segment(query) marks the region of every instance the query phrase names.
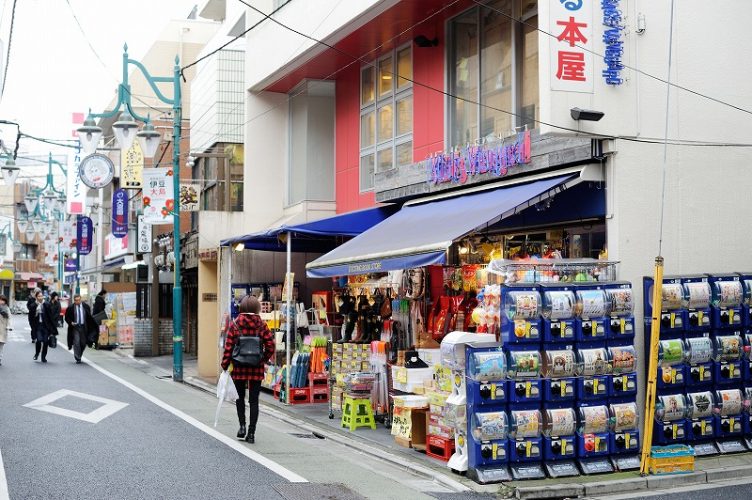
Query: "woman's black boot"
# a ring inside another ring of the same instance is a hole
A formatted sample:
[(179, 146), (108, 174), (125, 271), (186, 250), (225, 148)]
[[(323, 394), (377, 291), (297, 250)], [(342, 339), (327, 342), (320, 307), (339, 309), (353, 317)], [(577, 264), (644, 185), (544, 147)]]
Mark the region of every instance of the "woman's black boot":
[(241, 422), (237, 435), (237, 437), (241, 439), (245, 437), (246, 435), (246, 427), (245, 422)]

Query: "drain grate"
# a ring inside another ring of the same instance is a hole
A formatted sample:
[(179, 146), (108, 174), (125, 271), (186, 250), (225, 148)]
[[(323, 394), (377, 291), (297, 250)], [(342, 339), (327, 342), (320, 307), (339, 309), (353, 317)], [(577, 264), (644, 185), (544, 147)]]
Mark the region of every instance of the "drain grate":
[(313, 433), (289, 433), (291, 436), (303, 439), (325, 439), (325, 436), (321, 435), (322, 434), (315, 433), (311, 432)]

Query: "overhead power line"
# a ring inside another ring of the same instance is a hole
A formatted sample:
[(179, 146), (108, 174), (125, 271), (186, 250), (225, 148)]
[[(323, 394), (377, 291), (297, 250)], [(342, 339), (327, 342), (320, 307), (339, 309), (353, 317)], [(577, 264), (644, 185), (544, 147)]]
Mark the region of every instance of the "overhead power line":
[(2, 87), (0, 91), (0, 99), (4, 95), (4, 91), (7, 81), (8, 69), (10, 65), (10, 58), (12, 41), (14, 29), (14, 25), (16, 9), (17, 0), (14, 0), (13, 3), (10, 24), (10, 29), (8, 41), (8, 46), (6, 56)]

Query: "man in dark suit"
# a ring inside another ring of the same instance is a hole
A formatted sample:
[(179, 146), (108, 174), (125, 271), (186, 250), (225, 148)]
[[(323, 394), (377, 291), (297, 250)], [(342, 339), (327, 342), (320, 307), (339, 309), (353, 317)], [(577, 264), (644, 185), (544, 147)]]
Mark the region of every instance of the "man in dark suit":
[(73, 348), (76, 363), (80, 365), (82, 356), (87, 344), (93, 344), (96, 340), (96, 336), (98, 331), (98, 327), (93, 317), (88, 304), (82, 302), (80, 295), (75, 295), (73, 299), (73, 304), (68, 307), (65, 314), (65, 320), (68, 325), (67, 341), (69, 350)]

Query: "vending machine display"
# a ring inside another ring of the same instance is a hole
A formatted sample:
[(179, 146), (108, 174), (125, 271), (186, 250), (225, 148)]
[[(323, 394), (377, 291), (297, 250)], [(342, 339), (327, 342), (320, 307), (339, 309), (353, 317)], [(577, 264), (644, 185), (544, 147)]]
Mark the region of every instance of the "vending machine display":
[(743, 425), (743, 429), (747, 445), (752, 450), (752, 387), (746, 387), (744, 394), (744, 406)]
[(657, 443), (661, 445), (665, 445), (681, 443), (686, 439), (687, 433), (687, 423), (686, 419), (687, 409), (686, 397), (682, 394), (658, 395), (655, 411), (656, 423), (654, 427), (653, 444)]
[(740, 389), (725, 389), (716, 391), (716, 403), (718, 407), (718, 445), (722, 452), (728, 453), (738, 451), (745, 451), (746, 447), (741, 439), (744, 427), (744, 419), (743, 412), (745, 404), (743, 393)]
[[(578, 455), (581, 465), (589, 459), (606, 457), (610, 454), (609, 445), (611, 438), (609, 428), (610, 416), (608, 407), (605, 405), (599, 405), (595, 406), (580, 406), (578, 409), (578, 430), (577, 437)], [(587, 467), (583, 467), (583, 472), (587, 472)]]
[(659, 341), (659, 349), (658, 360), (659, 364), (657, 382), (657, 386), (659, 393), (669, 393), (683, 390), (685, 383), (685, 359), (684, 342), (680, 339), (669, 339)]
[(695, 337), (684, 340), (687, 368), (686, 366), (687, 377), (686, 384), (688, 388), (697, 388), (708, 387), (712, 384), (714, 379), (713, 342), (710, 337)]
[(742, 305), (744, 298), (744, 292), (743, 285), (738, 274), (717, 274), (709, 277), (712, 291), (712, 324), (714, 329), (720, 329), (739, 328), (742, 324)]
[(637, 405), (633, 402), (628, 403), (610, 404), (609, 409), (612, 424), (611, 445), (611, 453), (616, 454), (637, 453), (639, 450), (639, 439), (638, 422)]
[(603, 289), (585, 285), (577, 286), (576, 299), (577, 318), (575, 322), (576, 328), (576, 339), (578, 343), (604, 343), (607, 337), (607, 333), (610, 329), (609, 308), (609, 303), (606, 293)]
[(633, 291), (630, 283), (626, 282), (620, 282), (607, 285), (605, 290), (607, 298), (610, 318), (608, 333), (607, 337), (611, 345), (623, 345), (633, 343), (635, 331), (633, 314), (634, 306), (634, 302)]
[(512, 344), (539, 344), (542, 338), (541, 317), (541, 298), (537, 285), (519, 285), (515, 284), (502, 286), (501, 295), (501, 337), (505, 345)]
[(636, 398), (637, 390), (637, 357), (635, 348), (631, 345), (625, 346), (613, 346), (608, 348), (608, 352), (612, 367), (612, 385), (609, 401), (613, 403), (625, 403)]
[[(660, 316), (660, 330), (661, 338), (670, 338), (683, 333), (686, 325), (686, 301), (683, 287), (681, 283), (681, 278), (674, 276), (666, 276), (663, 280), (661, 291), (662, 300)], [(645, 306), (645, 318), (646, 332), (649, 332), (653, 314), (652, 300), (653, 298), (653, 279), (649, 277), (645, 277), (643, 281), (643, 291)]]
[(689, 420), (688, 425), (688, 438), (692, 441), (705, 441), (713, 439), (716, 435), (715, 409), (716, 407), (714, 394), (710, 391), (704, 391), (700, 392), (691, 392), (687, 394), (688, 407), (687, 416)]
[(752, 385), (752, 332), (748, 331), (744, 336), (744, 345), (743, 368), (744, 373), (743, 377), (747, 385)]
[(520, 462), (541, 461), (543, 453), (541, 438), (542, 422), (541, 412), (537, 409), (523, 410), (512, 409), (510, 412), (510, 423), (509, 434), (511, 439), (510, 444), (510, 461), (515, 462)]
[(506, 374), (507, 370), (506, 361), (506, 353), (502, 351), (500, 347), (492, 348), (468, 348), (467, 375), (467, 385), (468, 403), (475, 405), (502, 404), (506, 402)]
[(505, 469), (508, 459), (508, 433), (509, 425), (507, 412), (503, 410), (495, 411), (478, 411), (473, 414), (470, 425), (472, 440), (469, 451), (469, 471), (480, 471), (482, 477), (484, 469), (501, 467)]
[(508, 371), (509, 385), (507, 394), (510, 402), (519, 405), (539, 405), (543, 390), (541, 376), (541, 354), (536, 350), (525, 350), (517, 349), (509, 351), (508, 357)]
[(571, 405), (575, 398), (576, 390), (576, 372), (577, 362), (575, 352), (570, 346), (563, 346), (568, 348), (557, 350), (546, 350), (543, 354), (543, 368), (542, 372), (545, 378), (543, 382), (544, 394), (543, 398), (546, 403), (550, 405)]
[(573, 408), (544, 409), (543, 416), (544, 456), (544, 460), (555, 460), (570, 459), (576, 456), (575, 438), (577, 421), (575, 412)]
[(752, 273), (739, 273), (743, 287), (744, 293), (742, 307), (742, 324), (746, 327), (752, 327)]
[(577, 391), (577, 397), (579, 401), (601, 401), (605, 404), (606, 400), (610, 394), (610, 379), (611, 365), (608, 352), (605, 348), (594, 348), (590, 349), (577, 349), (578, 368)]
[(704, 332), (709, 330), (711, 326), (711, 313), (710, 309), (712, 293), (711, 288), (706, 275), (700, 275), (696, 276), (689, 276), (682, 279), (685, 295), (687, 302), (687, 323), (686, 330), (689, 332)]
[(575, 338), (575, 324), (576, 300), (572, 285), (568, 286), (549, 284), (541, 284), (541, 291), (543, 302), (542, 312), (543, 320), (544, 342), (548, 343), (555, 342), (573, 342)]
[(715, 382), (716, 386), (722, 386), (739, 385), (743, 379), (742, 364), (743, 341), (739, 334), (732, 335), (716, 335), (714, 339), (715, 357)]

